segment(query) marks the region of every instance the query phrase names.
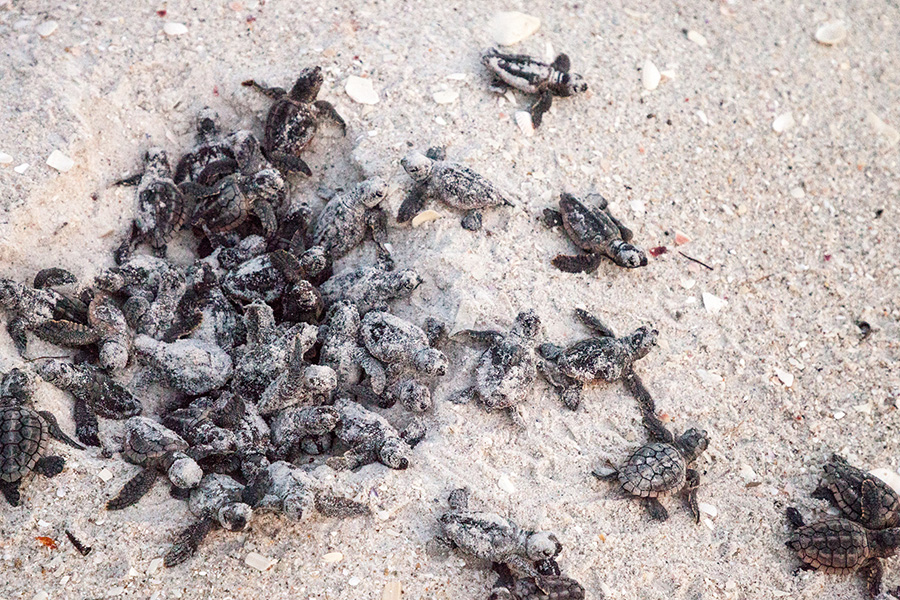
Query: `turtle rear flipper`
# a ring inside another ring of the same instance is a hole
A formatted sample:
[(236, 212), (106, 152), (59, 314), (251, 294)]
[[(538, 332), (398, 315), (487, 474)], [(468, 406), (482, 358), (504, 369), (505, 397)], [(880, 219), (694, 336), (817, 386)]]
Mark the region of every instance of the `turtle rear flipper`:
[(49, 478), (59, 474), (63, 469), (65, 463), (65, 459), (59, 456), (44, 456), (37, 461), (34, 467), (34, 472)]
[(558, 255), (550, 262), (558, 269), (565, 272), (574, 273), (590, 273), (596, 270), (599, 266), (602, 260), (602, 255), (598, 253), (593, 254), (585, 254), (572, 256), (568, 255)]
[[(804, 519), (800, 513), (796, 508), (792, 507), (788, 507), (786, 510), (786, 516), (791, 527), (795, 529), (802, 527), (805, 525)], [(787, 545), (791, 545), (790, 541)]]
[(7, 501), (12, 507), (18, 507), (20, 502), (19, 485), (20, 481), (12, 482), (0, 481), (0, 490)]
[(76, 347), (88, 345), (98, 342), (101, 336), (99, 332), (90, 327), (67, 320), (49, 320), (39, 324), (32, 329), (33, 333), (39, 338), (45, 341), (62, 346)]
[(883, 574), (883, 565), (879, 559), (874, 557), (866, 560), (857, 570), (857, 574), (865, 580), (870, 597), (874, 598), (880, 594)]
[(73, 447), (79, 450), (85, 450), (84, 446), (74, 441), (61, 430), (54, 415), (48, 411), (37, 411), (40, 416), (44, 419), (48, 427), (48, 433), (55, 439)]
[(7, 324), (7, 331), (13, 341), (16, 348), (20, 355), (24, 357), (27, 349), (27, 339), (25, 322), (20, 318), (11, 318)]
[(109, 501), (106, 506), (107, 510), (120, 510), (133, 505), (141, 499), (152, 487), (156, 480), (158, 474), (155, 468), (145, 468), (136, 475), (124, 485), (117, 496)]
[(197, 521), (189, 526), (180, 533), (171, 547), (164, 557), (164, 566), (168, 568), (180, 564), (192, 556), (196, 551), (200, 544), (208, 534), (216, 526), (216, 522), (212, 517), (207, 517)]
[(643, 498), (643, 503), (652, 520), (663, 521), (669, 519), (668, 511), (657, 498), (653, 497)]

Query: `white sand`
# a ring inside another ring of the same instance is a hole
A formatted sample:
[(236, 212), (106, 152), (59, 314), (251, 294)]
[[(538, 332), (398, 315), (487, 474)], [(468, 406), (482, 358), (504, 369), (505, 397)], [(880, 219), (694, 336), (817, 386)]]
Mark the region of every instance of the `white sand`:
[[(42, 590), (52, 598), (379, 598), (387, 581), (401, 580), (405, 598), (484, 598), (494, 577), (458, 556), (434, 558), (424, 552), (451, 488), (468, 483), (474, 490), (473, 503), (509, 515), (525, 526), (553, 529), (565, 545), (560, 564), (596, 598), (676, 599), (862, 598), (863, 586), (856, 578), (805, 573), (795, 577), (782, 509), (793, 504), (814, 519), (825, 506), (808, 498), (828, 453), (841, 450), (854, 464), (898, 469), (900, 269), (898, 149), (874, 129), (869, 111), (894, 128), (900, 124), (900, 11), (895, 1), (795, 2), (522, 3), (500, 6), (541, 17), (541, 30), (511, 50), (544, 56), (547, 46), (567, 52), (593, 89), (586, 97), (557, 100), (534, 137), (525, 138), (512, 117), (531, 100), (519, 93), (513, 105), (491, 93), (479, 59), (493, 10), (477, 2), (413, 3), (388, 0), (364, 9), (351, 2), (305, 11), (299, 2), (157, 3), (135, 12), (122, 3), (0, 2), (0, 151), (13, 157), (0, 171), (0, 275), (26, 280), (42, 267), (65, 266), (86, 282), (111, 259), (133, 213), (133, 192), (108, 185), (138, 168), (143, 149), (157, 143), (176, 157), (192, 144), (194, 115), (207, 103), (219, 111), (224, 128), (259, 127), (270, 102), (239, 84), (248, 77), (287, 87), (302, 67), (321, 64), (327, 77), (321, 98), (335, 102), (350, 127), (346, 139), (326, 126), (306, 157), (316, 175), (292, 180), (294, 198), (314, 198), (317, 186), (337, 187), (376, 173), (398, 186), (388, 202), (396, 212), (408, 181), (398, 162), (407, 149), (445, 143), (450, 158), (469, 164), (518, 197), (520, 208), (490, 210), (479, 234), (460, 229), (459, 214), (435, 205), (444, 218), (416, 229), (401, 226), (390, 231), (399, 265), (415, 264), (427, 281), (394, 311), (420, 322), (428, 312), (460, 327), (507, 325), (518, 310), (534, 306), (544, 321), (544, 339), (566, 343), (588, 335), (570, 315), (576, 305), (595, 311), (620, 333), (650, 322), (660, 330), (660, 346), (637, 367), (677, 432), (695, 425), (709, 430), (713, 445), (697, 463), (702, 475), (701, 500), (718, 507), (713, 529), (693, 523), (677, 498), (667, 502), (672, 518), (665, 524), (650, 524), (640, 505), (587, 475), (602, 460), (620, 461), (644, 439), (633, 402), (618, 384), (591, 388), (580, 411), (568, 412), (542, 381), (525, 407), (528, 429), (520, 432), (504, 416), (439, 401), (468, 383), (476, 351), (460, 344), (449, 351), (459, 370), (440, 383), (432, 431), (404, 473), (374, 465), (340, 478), (378, 511), (377, 517), (339, 522), (314, 515), (299, 524), (274, 516), (259, 517), (245, 533), (214, 532), (188, 564), (151, 574), (148, 570), (190, 516), (161, 483), (135, 508), (108, 514), (102, 506), (136, 470), (122, 460), (62, 449), (68, 468), (54, 480), (34, 479), (24, 490), (22, 508), (0, 507), (0, 598), (30, 598)], [(562, 190), (602, 192), (645, 247), (668, 246), (670, 251), (634, 273), (606, 264), (589, 276), (558, 273), (548, 262), (557, 253), (574, 251), (569, 242), (536, 221)], [(350, 74), (372, 78), (380, 103), (357, 105), (342, 91)], [(69, 397), (44, 384), (38, 404), (59, 413), (63, 427), (72, 432)], [(815, 29), (832, 18), (847, 22), (849, 37), (832, 48), (815, 42)], [(676, 75), (645, 92), (639, 68), (647, 60)], [(280, 561), (264, 574), (243, 564), (251, 550)], [(693, 240), (678, 249), (713, 266), (711, 272), (673, 253), (676, 229)], [(20, 361), (5, 331), (0, 334), (0, 369)], [(73, 169), (61, 174), (44, 163), (55, 149), (75, 160)], [(95, 550), (86, 559), (77, 554), (62, 532), (68, 526)], [(728, 301), (716, 315), (703, 308), (703, 291)], [(796, 124), (779, 135), (771, 127), (776, 117), (790, 111)], [(347, 266), (374, 257), (369, 244), (342, 261)], [(458, 90), (459, 101), (437, 105), (433, 93)], [(894, 560), (886, 562), (886, 585), (900, 585)], [(708, 40), (706, 48), (688, 40), (682, 30), (695, 30)], [(856, 319), (869, 321), (874, 333), (861, 342)], [(162, 33), (168, 22), (187, 25), (183, 36)], [(60, 24), (47, 38), (36, 31), (48, 19)], [(34, 537), (53, 536), (60, 549), (46, 550)], [(517, 489), (511, 495), (496, 485), (504, 473)], [(789, 389), (775, 376), (779, 369), (794, 376)], [(343, 561), (326, 565), (323, 554), (343, 552)], [(36, 342), (32, 355), (59, 350)], [(115, 475), (106, 483), (97, 476), (104, 467)]]

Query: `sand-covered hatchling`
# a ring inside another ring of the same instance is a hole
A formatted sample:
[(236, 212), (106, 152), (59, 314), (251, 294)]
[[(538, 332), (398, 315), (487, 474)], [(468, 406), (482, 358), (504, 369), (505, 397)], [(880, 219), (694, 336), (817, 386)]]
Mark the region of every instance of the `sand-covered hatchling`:
[(370, 354), (386, 365), (395, 365), (408, 366), (423, 374), (433, 376), (444, 376), (447, 371), (447, 360), (443, 352), (431, 347), (428, 334), (421, 328), (391, 313), (380, 311), (370, 311), (362, 318), (360, 332), (362, 341)]
[(477, 397), (478, 401), (487, 410), (497, 410), (512, 409), (526, 399), (532, 390), (532, 386), (537, 374), (534, 341), (540, 329), (540, 319), (534, 310), (528, 310), (518, 314), (509, 333), (493, 330), (480, 331), (466, 330), (459, 333), (479, 342), (490, 345), (481, 356), (475, 371), (475, 384), (454, 397), (454, 401), (466, 401)]
[(617, 480), (626, 493), (641, 498), (651, 518), (662, 521), (668, 519), (668, 512), (659, 499), (664, 496), (684, 492), (686, 502), (695, 520), (699, 522), (700, 516), (697, 498), (697, 490), (700, 480), (700, 474), (689, 466), (708, 448), (709, 439), (706, 431), (691, 428), (678, 437), (657, 422), (653, 431), (657, 439), (639, 447), (619, 468), (600, 468), (593, 471), (593, 476), (603, 480)]
[(300, 156), (314, 138), (320, 122), (324, 118), (328, 118), (337, 123), (346, 133), (346, 124), (330, 103), (316, 99), (324, 80), (321, 68), (317, 66), (303, 69), (291, 90), (287, 91), (282, 88), (264, 86), (252, 80), (243, 81), (242, 85), (251, 87), (275, 101), (268, 112), (265, 124), (264, 150), (267, 159), (280, 169), (290, 172), (301, 172), (311, 177), (312, 172)]
[(421, 211), (428, 199), (436, 199), (453, 208), (466, 211), (466, 215), (462, 221), (463, 228), (472, 231), (480, 230), (482, 223), (481, 209), (494, 206), (505, 205), (513, 206), (514, 202), (494, 184), (468, 167), (457, 163), (446, 161), (443, 150), (433, 147), (425, 154), (415, 151), (410, 152), (401, 161), (402, 166), (415, 183), (398, 211), (397, 221), (401, 223), (408, 221)]
[(210, 185), (219, 178), (224, 175), (237, 170), (238, 166), (233, 148), (229, 141), (216, 124), (218, 116), (214, 110), (209, 107), (204, 107), (197, 116), (195, 146), (181, 157), (176, 166), (173, 179), (176, 184), (181, 184), (185, 182), (195, 182), (205, 185)]
[(819, 570), (829, 573), (847, 574), (855, 572), (865, 580), (870, 598), (880, 595), (883, 572), (883, 567), (880, 559), (893, 556), (900, 545), (900, 528), (873, 530), (845, 518), (830, 518), (809, 525), (805, 524), (802, 516), (796, 508), (788, 507), (787, 519), (794, 530), (785, 545), (795, 551), (802, 562), (801, 568), (809, 570)]
[(130, 418), (126, 424), (122, 455), (129, 462), (143, 469), (126, 483), (115, 497), (107, 502), (107, 510), (120, 510), (135, 504), (151, 489), (160, 472), (166, 473), (172, 485), (180, 490), (192, 489), (200, 483), (203, 473), (198, 464), (184, 452), (189, 448), (187, 442), (173, 431), (160, 424), (145, 417)]
[(347, 398), (339, 398), (333, 405), (339, 411), (340, 421), (335, 431), (336, 437), (348, 449), (343, 455), (330, 457), (326, 463), (336, 470), (353, 470), (374, 462), (379, 462), (390, 468), (402, 470), (408, 468), (410, 464), (408, 456), (410, 447), (399, 432), (382, 416)]
[(259, 412), (264, 415), (271, 414), (291, 406), (319, 406), (330, 402), (332, 391), (337, 387), (337, 375), (331, 367), (309, 363), (304, 356), (316, 342), (315, 327), (309, 326), (308, 333), (300, 332), (295, 335), (287, 362), (287, 369), (268, 385), (261, 395), (258, 404)]
[(253, 514), (252, 508), (243, 501), (244, 486), (226, 474), (206, 474), (197, 487), (191, 490), (188, 505), (195, 520), (177, 536), (175, 541), (164, 557), (164, 565), (169, 568), (180, 564), (192, 556), (210, 531), (218, 527), (231, 531), (240, 531), (246, 528)]
[(136, 196), (137, 206), (130, 235), (115, 252), (115, 258), (117, 265), (127, 261), (135, 247), (142, 242), (147, 241), (157, 256), (165, 257), (167, 241), (185, 222), (190, 212), (187, 199), (174, 181), (166, 152), (160, 148), (151, 148), (146, 153), (144, 159), (145, 165), (142, 173), (117, 181), (114, 185), (136, 185)]
[(506, 564), (494, 563), (492, 568), (499, 575), (493, 586), (488, 600), (585, 600), (585, 589), (580, 583), (569, 577), (559, 574), (523, 575), (517, 577)]
[(573, 273), (582, 272), (590, 273), (597, 269), (603, 258), (607, 258), (619, 266), (627, 268), (636, 268), (645, 266), (649, 263), (646, 254), (641, 248), (630, 243), (634, 234), (610, 213), (607, 200), (598, 194), (590, 194), (586, 200), (594, 205), (589, 206), (571, 194), (564, 193), (560, 195), (559, 210), (544, 209), (544, 221), (551, 226), (561, 225), (572, 242), (587, 253), (573, 256), (559, 255), (552, 260), (552, 264), (560, 270)]
[(900, 495), (893, 489), (878, 477), (850, 465), (847, 460), (837, 454), (833, 454), (823, 469), (825, 473), (812, 497), (827, 500), (840, 510), (845, 517), (870, 529), (886, 529), (900, 526)]
[(63, 457), (47, 454), (50, 437), (81, 450), (85, 449), (62, 432), (53, 414), (47, 411), (36, 411), (30, 405), (34, 383), (27, 373), (18, 369), (14, 369), (4, 376), (0, 388), (4, 395), (0, 395), (0, 491), (11, 506), (18, 507), (21, 499), (20, 487), (34, 472), (49, 478), (62, 472), (65, 461)]
[(495, 563), (506, 564), (517, 576), (540, 576), (540, 564), (554, 559), (562, 552), (562, 545), (553, 533), (545, 531), (534, 531), (523, 529), (512, 521), (495, 513), (471, 510), (468, 506), (469, 494), (468, 489), (456, 489), (449, 496), (450, 511), (439, 517), (441, 534), (436, 538), (438, 542), (457, 549), (464, 554)]
[(379, 206), (386, 197), (388, 189), (386, 181), (379, 177), (373, 177), (358, 184), (346, 192), (336, 195), (328, 201), (316, 220), (312, 243), (323, 247), (331, 261), (339, 259), (362, 242), (370, 230), (373, 239), (383, 255), (390, 255), (387, 249), (386, 212)]
[(320, 306), (319, 291), (305, 278), (310, 275), (303, 261), (286, 251), (279, 250), (253, 257), (229, 271), (222, 281), (222, 288), (230, 297), (240, 303), (262, 302), (273, 303), (279, 300), (285, 300), (289, 297), (311, 293)]
[(289, 204), (286, 185), (280, 173), (275, 168), (269, 168), (247, 175), (237, 173), (225, 176), (212, 186), (207, 187), (199, 184), (184, 184), (182, 188), (194, 201), (196, 205), (191, 220), (191, 226), (201, 229), (213, 245), (218, 245), (218, 235), (232, 231), (243, 225), (252, 215), (257, 218), (267, 239), (273, 238), (278, 230), (278, 220)]
[(378, 265), (362, 267), (333, 276), (321, 284), (318, 288), (326, 309), (338, 302), (344, 302), (354, 305), (361, 316), (372, 310), (387, 310), (387, 303), (393, 300), (408, 297), (423, 281), (419, 274), (412, 269), (388, 270), (383, 263)]
[(611, 382), (622, 380), (633, 372), (633, 363), (646, 355), (656, 345), (657, 331), (643, 325), (629, 335), (618, 338), (600, 320), (581, 309), (575, 309), (576, 317), (596, 333), (596, 337), (582, 340), (565, 348), (549, 343), (542, 344), (538, 350), (544, 360), (537, 363), (541, 372), (558, 391), (565, 405), (574, 411), (580, 404), (584, 383)]
[(570, 58), (565, 54), (559, 54), (552, 63), (547, 64), (526, 55), (501, 54), (497, 49), (491, 48), (483, 55), (482, 62), (491, 72), (495, 79), (504, 84), (529, 94), (538, 94), (538, 99), (530, 110), (533, 124), (536, 128), (541, 124), (543, 114), (551, 108), (553, 96), (567, 97), (586, 92), (589, 87), (580, 74), (570, 72)]
[(73, 406), (73, 417), (76, 427), (76, 436), (83, 444), (100, 447), (98, 416), (115, 420), (122, 420), (141, 414), (143, 408), (141, 402), (126, 388), (98, 367), (87, 363), (73, 364), (57, 359), (50, 359), (37, 364), (37, 372), (43, 379), (73, 396), (75, 400)]
[(134, 349), (140, 360), (145, 363), (171, 388), (189, 395), (201, 395), (223, 386), (231, 376), (233, 368), (230, 355), (215, 344), (195, 339), (180, 339), (170, 343), (162, 342), (141, 334), (134, 339)]

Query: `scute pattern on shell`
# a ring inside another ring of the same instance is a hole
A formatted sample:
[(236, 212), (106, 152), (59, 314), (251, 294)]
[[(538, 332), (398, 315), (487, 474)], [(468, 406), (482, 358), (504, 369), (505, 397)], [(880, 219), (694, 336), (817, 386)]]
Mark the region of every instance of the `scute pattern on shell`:
[(858, 524), (843, 518), (834, 518), (797, 528), (787, 544), (796, 551), (804, 563), (828, 573), (842, 573), (854, 570), (871, 556), (867, 532), (865, 528)]
[(14, 482), (22, 479), (30, 473), (45, 451), (49, 435), (46, 425), (37, 413), (27, 407), (10, 406), (0, 408), (0, 480), (7, 482)]
[(624, 466), (620, 469), (619, 478), (624, 489), (635, 496), (646, 497), (656, 497), (682, 488), (685, 483), (685, 461), (679, 452), (671, 445), (662, 443), (650, 443), (640, 448), (629, 458)]

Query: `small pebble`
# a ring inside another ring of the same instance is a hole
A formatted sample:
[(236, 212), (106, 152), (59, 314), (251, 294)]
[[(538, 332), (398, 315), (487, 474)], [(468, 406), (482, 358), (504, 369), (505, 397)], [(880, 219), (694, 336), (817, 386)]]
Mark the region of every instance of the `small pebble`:
[(789, 388), (793, 386), (794, 381), (794, 377), (791, 373), (786, 371), (779, 368), (775, 368), (775, 373), (778, 378), (784, 386)]
[(773, 122), (772, 127), (776, 133), (782, 133), (795, 125), (795, 121), (791, 113), (789, 112), (778, 116)]
[(676, 246), (684, 245), (690, 242), (692, 240), (688, 236), (679, 230), (675, 230), (675, 237), (674, 241)]
[(335, 563), (340, 562), (343, 558), (343, 554), (339, 552), (331, 552), (333, 553), (328, 553), (323, 556), (324, 563)]
[(504, 474), (499, 477), (497, 484), (499, 488), (506, 492), (513, 495), (516, 491), (515, 487), (508, 476)]
[(44, 528), (50, 527), (52, 524), (41, 519), (37, 523), (38, 527), (43, 529)]
[(722, 310), (727, 304), (725, 300), (707, 292), (702, 292), (702, 299), (704, 306), (708, 313), (715, 314)]
[(261, 571), (267, 571), (278, 562), (276, 559), (269, 558), (255, 552), (250, 552), (245, 559), (245, 564)]
[(894, 127), (886, 123), (877, 115), (870, 110), (867, 115), (867, 121), (877, 134), (881, 136), (889, 146), (896, 146), (900, 141), (900, 132)]
[(107, 468), (103, 468), (97, 475), (102, 481), (106, 482), (110, 481), (113, 477), (113, 475)]
[(526, 111), (517, 111), (515, 114), (515, 120), (521, 132), (527, 137), (533, 136), (534, 132), (532, 119), (530, 113)]
[(846, 412), (838, 410), (840, 411), (834, 411), (833, 416), (836, 420), (840, 420), (846, 416)]
[(125, 592), (125, 588), (121, 586), (116, 586), (109, 589), (106, 593), (106, 597), (115, 597), (120, 595)]
[(411, 223), (413, 228), (415, 228), (427, 222), (433, 221), (438, 219), (442, 216), (439, 213), (433, 210), (426, 210), (419, 213), (412, 219)]
[(401, 600), (402, 586), (400, 580), (391, 580), (386, 583), (382, 595), (382, 600)]
[(750, 482), (754, 482), (759, 480), (757, 475), (753, 469), (753, 468), (746, 464), (742, 464), (739, 470), (739, 474), (745, 481)]
[(58, 28), (58, 23), (55, 21), (49, 20), (51, 21), (46, 21), (37, 26), (35, 30), (40, 36), (46, 38), (53, 34)]
[(687, 39), (702, 47), (707, 47), (707, 40), (703, 35), (698, 32), (694, 30), (687, 31)]
[(491, 36), (496, 43), (506, 46), (515, 44), (534, 34), (540, 27), (540, 19), (517, 11), (497, 12), (490, 21), (489, 28)]
[(46, 160), (47, 165), (61, 172), (68, 172), (75, 164), (73, 160), (64, 154), (57, 150), (54, 150)]
[(358, 586), (360, 582), (361, 584), (361, 579), (355, 576), (353, 576), (348, 580), (348, 584), (352, 587)]
[(15, 167), (14, 166), (14, 171), (19, 174), (23, 174), (29, 167), (29, 163), (23, 163)]
[(449, 80), (463, 81), (467, 79), (469, 74), (465, 73), (454, 73), (446, 76), (445, 78)]
[(379, 96), (375, 91), (371, 79), (350, 75), (345, 85), (345, 91), (352, 100), (360, 104), (373, 105), (379, 103)]
[(704, 383), (709, 384), (718, 384), (723, 382), (724, 380), (721, 376), (713, 372), (703, 369), (697, 369), (697, 373), (700, 378)]
[(147, 575), (153, 575), (159, 571), (163, 564), (163, 558), (155, 558), (150, 561), (147, 571)]
[(706, 514), (712, 518), (716, 518), (718, 513), (716, 507), (710, 504), (701, 502), (702, 503), (698, 503), (698, 507), (701, 512)]
[(35, 594), (32, 598), (32, 600), (47, 600), (49, 599), (49, 595), (47, 592), (43, 591), (39, 591), (39, 592)]
[(714, 530), (715, 526), (713, 522), (710, 518), (704, 516), (700, 519), (703, 524), (710, 530)]
[(657, 88), (661, 79), (661, 75), (658, 69), (648, 58), (643, 65), (642, 70), (642, 83), (644, 88), (651, 91)]
[(454, 102), (459, 99), (459, 92), (455, 90), (443, 90), (433, 94), (434, 101), (438, 104), (450, 104)]
[(820, 43), (824, 45), (834, 45), (839, 43), (844, 40), (847, 36), (848, 31), (844, 23), (838, 20), (829, 22), (824, 24), (818, 28), (815, 34), (815, 39)]
[(630, 207), (633, 212), (637, 214), (643, 214), (645, 211), (645, 203), (639, 200), (634, 200), (630, 202)]
[(188, 28), (184, 24), (180, 23), (169, 22), (164, 25), (163, 30), (166, 35), (173, 36), (177, 36), (185, 34), (188, 32)]
[(66, 492), (64, 488), (58, 488), (56, 492), (56, 496), (60, 498), (62, 498), (66, 496)]
[(11, 164), (13, 160), (12, 156), (3, 152), (0, 152), (0, 164)]
[(805, 190), (801, 187), (795, 187), (790, 190), (790, 194), (793, 198), (798, 199), (805, 197)]

